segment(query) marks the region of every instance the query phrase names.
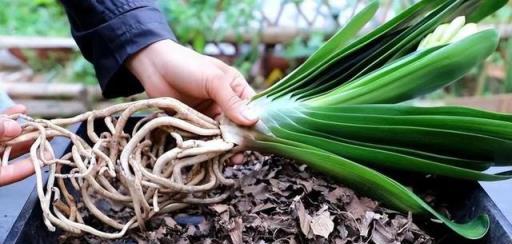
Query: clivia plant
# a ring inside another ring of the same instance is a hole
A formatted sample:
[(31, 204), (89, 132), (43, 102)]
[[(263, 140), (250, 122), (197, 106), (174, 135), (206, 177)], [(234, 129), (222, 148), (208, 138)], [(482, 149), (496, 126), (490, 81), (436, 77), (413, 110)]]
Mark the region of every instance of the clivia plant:
[[(217, 122), (170, 98), (158, 98), (117, 105), (66, 119), (44, 120), (17, 115), (12, 118), (25, 117), (24, 134), (2, 145), (7, 149), (16, 142), (36, 139), (30, 153), (38, 179), (37, 188), (46, 225), (52, 231), (56, 226), (77, 234), (86, 232), (107, 238), (118, 238), (132, 228), (144, 228), (144, 222), (155, 215), (178, 210), (193, 204), (208, 204), (222, 201), (237, 182), (222, 176), (224, 161), (237, 151), (251, 150), (282, 155), (304, 163), (383, 203), (390, 208), (419, 215), (430, 215), (463, 237), (477, 240), (485, 235), (489, 227), (489, 217), (481, 215), (467, 223), (456, 223), (434, 209), (409, 189), (395, 180), (378, 171), (382, 169), (444, 176), (464, 180), (494, 181), (511, 179), (512, 173), (489, 174), (482, 171), (491, 167), (512, 165), (512, 116), (460, 107), (416, 107), (400, 103), (436, 90), (458, 79), (489, 56), (497, 47), (499, 37), (495, 29), (480, 29), (475, 23), (502, 7), (507, 0), (422, 0), (371, 32), (356, 38), (357, 33), (373, 16), (378, 8), (378, 1), (372, 2), (355, 16), (304, 63), (272, 87), (253, 98), (249, 105), (259, 113), (261, 119), (255, 127), (242, 128), (225, 119)], [(129, 210), (131, 218), (117, 218), (101, 211), (90, 200), (98, 195)], [(49, 139), (58, 136), (70, 138), (72, 142), (71, 152), (58, 159), (54, 158)], [(109, 233), (88, 226), (82, 217), (83, 210), (119, 232)], [(87, 136), (92, 144), (62, 127), (79, 121), (87, 121)], [(128, 119), (135, 112), (147, 109), (158, 110), (139, 121), (131, 132), (124, 129)], [(108, 130), (98, 135), (93, 128), (96, 119), (103, 119)], [(45, 188), (40, 165), (49, 165), (50, 175)], [(80, 199), (73, 197), (63, 181), (70, 181), (72, 188), (80, 194)], [(175, 111), (170, 117), (164, 111)], [(64, 164), (71, 171), (64, 171)]]

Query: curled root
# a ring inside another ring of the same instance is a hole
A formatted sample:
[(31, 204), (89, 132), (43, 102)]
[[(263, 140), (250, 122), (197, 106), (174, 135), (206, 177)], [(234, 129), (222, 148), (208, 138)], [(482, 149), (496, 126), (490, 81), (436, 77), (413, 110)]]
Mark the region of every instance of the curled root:
[[(57, 227), (76, 234), (88, 233), (105, 238), (119, 238), (132, 228), (144, 229), (145, 222), (154, 215), (178, 210), (194, 204), (209, 204), (221, 201), (227, 197), (230, 192), (218, 190), (220, 186), (229, 187), (236, 185), (233, 180), (224, 178), (222, 174), (224, 163), (234, 145), (222, 139), (221, 131), (217, 122), (201, 114), (178, 101), (170, 98), (158, 98), (116, 105), (100, 110), (88, 112), (71, 118), (50, 120), (34, 119), (24, 115), (11, 115), (12, 119), (24, 118), (22, 135), (2, 144), (4, 149), (3, 164), (7, 164), (11, 145), (28, 140), (35, 140), (30, 150), (30, 156), (34, 165), (37, 181), (37, 191), (41, 206), (45, 225), (52, 231)], [(55, 137), (65, 137), (71, 140), (71, 151), (60, 158), (55, 158), (53, 149), (48, 141)], [(78, 122), (83, 122), (87, 124), (86, 138), (82, 138), (63, 127)], [(153, 112), (141, 119), (129, 132), (125, 127), (133, 114), (148, 109)], [(112, 231), (108, 232), (94, 228), (84, 222), (84, 213), (102, 222)], [(49, 166), (49, 176), (46, 187), (43, 181), (42, 166)], [(105, 131), (98, 135), (94, 128), (100, 124), (104, 125)], [(164, 112), (173, 112), (175, 116), (168, 116)]]

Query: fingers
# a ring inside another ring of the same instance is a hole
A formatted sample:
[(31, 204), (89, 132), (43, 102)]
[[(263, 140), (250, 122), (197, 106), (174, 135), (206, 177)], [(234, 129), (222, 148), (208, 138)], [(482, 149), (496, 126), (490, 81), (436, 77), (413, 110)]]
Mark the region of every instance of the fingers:
[(0, 141), (8, 140), (21, 134), (22, 130), (21, 126), (15, 121), (10, 119), (4, 118), (0, 118)]
[(256, 93), (252, 87), (248, 84), (244, 77), (237, 69), (232, 67), (225, 64), (221, 61), (214, 58), (210, 58), (216, 61), (221, 64), (217, 64), (221, 70), (226, 73), (226, 75), (234, 77), (231, 80), (230, 84), (235, 93), (239, 95), (239, 97), (243, 100), (248, 100), (253, 97)]
[(194, 107), (197, 111), (198, 111), (212, 118), (215, 118), (221, 114), (222, 114), (222, 111), (220, 107), (212, 100), (206, 100)]
[[(0, 186), (6, 185), (15, 182), (22, 180), (33, 174), (34, 170), (32, 162), (28, 157), (14, 164), (10, 164), (4, 167), (0, 170)], [(10, 119), (4, 118), (0, 118), (0, 141), (8, 140), (21, 134), (22, 130), (20, 125), (15, 121)], [(13, 146), (11, 150), (10, 157), (15, 157), (24, 153), (28, 150), (31, 144), (31, 140), (26, 142), (20, 143)], [(2, 113), (9, 115), (26, 112), (26, 107), (22, 105), (16, 105), (7, 109)]]
[(8, 185), (9, 184), (20, 181), (34, 174), (34, 167), (31, 158), (26, 158), (19, 161), (1, 168), (0, 173), (0, 186)]
[(244, 100), (248, 100), (254, 96), (256, 94), (254, 90), (248, 84), (245, 80), (241, 75), (235, 79), (231, 84), (231, 86), (233, 90), (240, 98)]
[(247, 84), (246, 85), (240, 94), (240, 97), (245, 100), (249, 100), (250, 99), (254, 96), (256, 95), (256, 93), (253, 89), (252, 87)]
[(219, 106), (229, 119), (238, 124), (244, 126), (250, 126), (254, 124), (258, 121), (258, 117), (256, 113), (249, 109), (249, 108), (239, 95), (234, 90), (231, 85), (233, 77), (225, 75), (221, 77), (217, 77), (212, 79), (207, 86), (207, 91), (210, 96)]
[[(10, 139), (17, 136), (21, 133), (22, 130), (20, 125), (15, 121), (10, 119), (4, 118), (0, 118), (0, 141), (2, 141)], [(23, 105), (17, 104), (3, 111), (2, 114), (11, 115), (13, 114), (24, 113), (26, 112), (26, 107)]]
[(239, 125), (248, 126), (254, 125), (259, 119), (256, 113), (249, 108), (246, 100), (250, 99), (255, 93), (253, 89), (248, 84), (239, 71), (219, 61), (212, 58), (218, 67), (223, 72), (220, 72), (216, 75), (207, 79), (206, 86), (207, 94), (213, 99), (227, 117)]
[[(15, 158), (28, 152), (30, 148), (34, 141), (35, 140), (26, 140), (13, 145), (12, 146), (10, 153), (10, 158)], [(0, 151), (0, 153), (3, 153), (3, 151)]]
[(26, 113), (26, 109), (27, 110), (25, 106), (20, 104), (17, 104), (3, 111), (2, 113), (5, 114), (9, 115), (23, 113), (23, 114)]

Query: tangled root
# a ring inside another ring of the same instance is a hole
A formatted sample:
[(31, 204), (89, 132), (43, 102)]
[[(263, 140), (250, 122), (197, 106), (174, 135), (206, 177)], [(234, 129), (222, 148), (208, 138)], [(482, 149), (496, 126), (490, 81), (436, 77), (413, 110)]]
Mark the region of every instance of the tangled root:
[[(37, 191), (45, 223), (49, 230), (54, 231), (56, 226), (64, 230), (77, 234), (89, 233), (104, 238), (118, 238), (124, 235), (127, 230), (138, 227), (144, 230), (144, 223), (154, 215), (183, 209), (192, 204), (207, 204), (219, 202), (226, 198), (230, 192), (225, 190), (236, 184), (233, 180), (224, 178), (222, 173), (224, 164), (235, 145), (223, 140), (218, 123), (210, 118), (171, 98), (159, 98), (116, 105), (100, 110), (88, 112), (71, 118), (49, 120), (35, 119), (22, 115), (12, 115), (12, 119), (24, 119), (22, 135), (4, 143), (3, 164), (8, 161), (11, 146), (22, 141), (35, 140), (30, 149), (30, 157), (34, 165), (37, 182)], [(55, 158), (53, 149), (49, 141), (55, 137), (65, 137), (71, 140), (71, 151), (60, 158)], [(98, 198), (118, 207), (125, 217), (113, 217), (101, 210), (95, 202)], [(132, 115), (140, 110), (153, 110), (154, 112), (138, 121), (131, 132), (126, 132), (125, 126)], [(85, 223), (83, 213), (88, 215), (118, 231), (114, 233), (104, 232)], [(87, 122), (87, 138), (83, 138), (63, 128), (76, 122)], [(98, 135), (94, 128), (94, 121), (102, 118), (108, 130)], [(42, 166), (49, 166), (49, 174), (46, 186), (43, 181)], [(169, 117), (165, 112), (175, 114)]]

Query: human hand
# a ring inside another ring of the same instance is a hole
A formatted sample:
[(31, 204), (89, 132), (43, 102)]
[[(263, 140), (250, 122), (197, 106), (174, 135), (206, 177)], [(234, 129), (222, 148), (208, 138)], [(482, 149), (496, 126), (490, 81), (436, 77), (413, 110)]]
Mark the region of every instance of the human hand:
[(23, 113), (27, 112), (25, 106), (21, 105), (15, 105), (11, 107), (0, 113), (0, 142), (2, 141), (6, 141), (15, 137), (19, 135), (20, 134), (22, 130), (20, 125), (15, 121), (7, 118), (8, 115), (11, 115), (19, 113)]
[[(32, 161), (28, 158), (27, 158), (3, 167), (0, 163), (0, 186), (1, 186), (16, 182), (26, 178), (34, 173), (34, 169)], [(22, 130), (20, 125), (16, 121), (6, 118), (5, 115), (9, 115), (26, 112), (26, 108), (22, 105), (15, 105), (2, 112), (0, 115), (0, 144), (13, 138), (21, 134)], [(11, 158), (16, 157), (25, 153), (29, 150), (32, 141), (26, 141), (12, 146), (10, 153)], [(2, 148), (0, 155), (4, 152)]]
[(150, 97), (172, 97), (177, 99), (205, 114), (214, 117), (222, 113), (237, 124), (244, 126), (251, 126), (258, 121), (257, 115), (246, 106), (246, 100), (252, 97), (255, 93), (242, 76), (237, 70), (214, 58), (203, 55), (169, 40), (163, 40), (152, 44), (131, 57), (126, 64), (128, 68), (140, 81)]

